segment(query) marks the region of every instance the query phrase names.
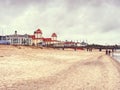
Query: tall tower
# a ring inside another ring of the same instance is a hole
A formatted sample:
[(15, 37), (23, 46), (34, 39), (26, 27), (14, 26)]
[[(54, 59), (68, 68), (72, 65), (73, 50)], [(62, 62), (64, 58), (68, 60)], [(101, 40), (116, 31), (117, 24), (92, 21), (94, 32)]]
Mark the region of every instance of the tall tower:
[(52, 40), (57, 40), (57, 34), (55, 33), (54, 32), (51, 36)]
[(42, 38), (42, 31), (39, 29), (38, 29), (34, 32), (35, 38)]

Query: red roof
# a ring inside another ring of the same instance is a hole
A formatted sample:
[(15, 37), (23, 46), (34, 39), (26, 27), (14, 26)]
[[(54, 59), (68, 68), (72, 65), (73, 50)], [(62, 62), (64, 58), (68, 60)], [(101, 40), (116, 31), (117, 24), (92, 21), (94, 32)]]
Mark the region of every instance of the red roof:
[(46, 41), (49, 42), (47, 41), (51, 42), (53, 40), (50, 38), (43, 38), (43, 41)]
[(35, 38), (35, 35), (30, 35), (28, 36), (34, 40), (37, 39), (44, 39), (42, 38)]
[(30, 38), (35, 39), (35, 35), (29, 35)]
[(42, 34), (42, 31), (39, 29), (38, 29), (34, 32), (34, 34), (38, 33), (36, 34)]
[(53, 33), (51, 37), (57, 37), (57, 34), (55, 33)]
[(35, 35), (30, 35), (28, 36), (34, 40), (37, 39), (41, 39), (45, 42), (56, 42), (58, 40), (53, 40), (50, 38), (35, 38)]

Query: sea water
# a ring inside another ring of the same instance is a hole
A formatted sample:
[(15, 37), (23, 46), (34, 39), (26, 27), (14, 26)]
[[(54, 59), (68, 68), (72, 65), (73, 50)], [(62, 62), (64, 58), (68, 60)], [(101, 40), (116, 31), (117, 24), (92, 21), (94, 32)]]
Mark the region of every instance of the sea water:
[(120, 62), (120, 50), (116, 50), (113, 54), (113, 58)]

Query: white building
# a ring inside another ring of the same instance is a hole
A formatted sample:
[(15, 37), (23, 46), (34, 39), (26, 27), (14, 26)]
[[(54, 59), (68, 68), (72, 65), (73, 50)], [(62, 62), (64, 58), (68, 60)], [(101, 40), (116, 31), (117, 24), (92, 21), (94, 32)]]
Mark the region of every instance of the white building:
[(30, 35), (30, 36), (32, 40), (32, 44), (36, 46), (37, 46), (41, 43), (43, 43), (42, 31), (39, 29), (37, 29), (34, 33), (34, 35)]
[(43, 37), (42, 34), (42, 30), (41, 29), (37, 29), (36, 32), (35, 30), (33, 35), (31, 35), (29, 36), (33, 39), (32, 40), (33, 45), (38, 46), (41, 44), (42, 45), (48, 45), (57, 44), (58, 42), (57, 38), (57, 34), (55, 33), (52, 34), (51, 37), (47, 38)]
[(11, 45), (32, 45), (32, 38), (28, 37), (30, 36), (26, 34), (25, 35), (21, 35), (17, 34), (17, 31), (15, 31), (15, 34), (11, 35), (6, 35), (6, 40), (8, 40), (9, 41)]

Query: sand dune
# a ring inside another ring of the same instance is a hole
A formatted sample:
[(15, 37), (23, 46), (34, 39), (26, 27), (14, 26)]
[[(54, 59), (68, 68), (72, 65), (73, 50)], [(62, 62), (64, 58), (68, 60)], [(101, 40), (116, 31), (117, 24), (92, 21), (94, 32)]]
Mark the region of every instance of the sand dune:
[(79, 51), (69, 50), (65, 50), (43, 49), (30, 47), (18, 46), (20, 47), (11, 46), (7, 46), (1, 45), (0, 48), (0, 90), (120, 90), (120, 64), (112, 59), (111, 57), (105, 55), (104, 52), (99, 52), (95, 51), (93, 52)]

